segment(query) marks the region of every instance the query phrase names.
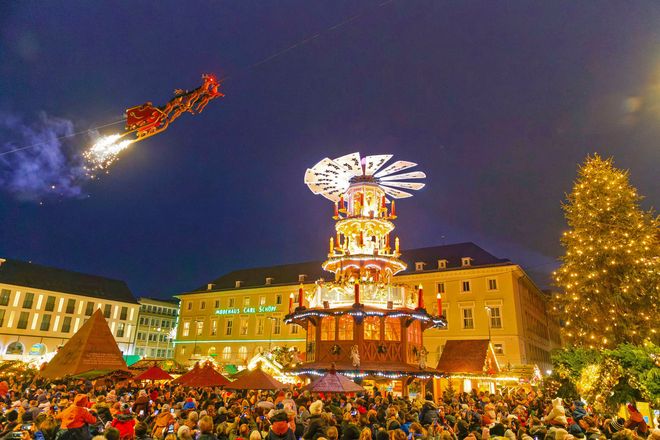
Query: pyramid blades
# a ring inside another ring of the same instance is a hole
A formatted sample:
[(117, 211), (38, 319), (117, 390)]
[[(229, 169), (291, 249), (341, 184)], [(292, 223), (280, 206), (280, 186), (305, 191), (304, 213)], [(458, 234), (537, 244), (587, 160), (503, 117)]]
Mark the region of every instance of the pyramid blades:
[(410, 182), (382, 182), (381, 184), (382, 186), (393, 187), (401, 188), (411, 190), (418, 190), (422, 189), (425, 185), (424, 183)]
[(360, 156), (359, 152), (355, 152), (335, 159), (334, 160), (338, 165), (352, 177), (362, 175), (362, 170)]
[(417, 171), (395, 175), (391, 175), (379, 178), (380, 181), (392, 181), (397, 180), (414, 179), (418, 179), (425, 178), (426, 176), (424, 172)]
[(418, 165), (416, 163), (400, 160), (389, 165), (389, 166), (373, 175), (378, 178), (385, 176), (407, 169)]
[(403, 198), (412, 197), (412, 194), (392, 188), (388, 187), (382, 187), (382, 188), (385, 192), (386, 193), (392, 197), (398, 199)]
[(365, 175), (370, 176), (374, 174), (379, 169), (388, 161), (394, 156), (390, 154), (384, 155), (374, 155), (365, 157)]

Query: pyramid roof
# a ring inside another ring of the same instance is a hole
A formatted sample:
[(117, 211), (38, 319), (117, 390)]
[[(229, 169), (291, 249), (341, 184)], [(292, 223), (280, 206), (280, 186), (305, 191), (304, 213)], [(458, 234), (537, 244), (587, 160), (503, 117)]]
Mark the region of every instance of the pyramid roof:
[(242, 375), (225, 388), (236, 390), (274, 390), (286, 388), (286, 385), (280, 382), (257, 367), (256, 369)]
[(93, 370), (128, 370), (122, 354), (100, 309), (99, 308), (56, 354), (53, 358), (41, 371), (41, 376), (48, 379), (59, 378), (70, 375), (75, 375)]
[(307, 386), (307, 389), (313, 392), (324, 392), (347, 393), (364, 391), (364, 388), (354, 382), (349, 378), (333, 370), (331, 370)]
[(204, 387), (225, 386), (231, 382), (221, 374), (215, 370), (211, 362), (206, 362), (204, 365), (200, 366), (197, 362), (192, 370), (177, 378), (172, 383), (180, 384), (185, 386), (196, 387)]
[(133, 380), (137, 381), (146, 380), (173, 380), (172, 376), (156, 365), (155, 365), (150, 368), (134, 377)]

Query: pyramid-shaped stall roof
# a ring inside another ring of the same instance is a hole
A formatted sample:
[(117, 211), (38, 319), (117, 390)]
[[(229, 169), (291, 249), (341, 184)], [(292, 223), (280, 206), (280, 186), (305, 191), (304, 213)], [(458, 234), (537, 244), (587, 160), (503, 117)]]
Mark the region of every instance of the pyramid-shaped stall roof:
[(47, 363), (40, 373), (42, 377), (49, 379), (59, 378), (71, 375), (75, 375), (93, 370), (128, 370), (122, 354), (100, 309), (99, 308), (56, 354), (51, 361)]
[(152, 367), (139, 374), (133, 378), (134, 381), (151, 380), (171, 380), (174, 378), (158, 366), (154, 364)]
[(230, 381), (216, 370), (210, 362), (206, 362), (202, 367), (197, 362), (192, 370), (177, 378), (172, 383), (193, 387), (207, 387), (224, 386), (230, 384)]
[(263, 371), (259, 367), (254, 370), (242, 375), (225, 388), (236, 390), (275, 390), (285, 388), (285, 385)]
[(314, 381), (306, 387), (309, 391), (316, 392), (350, 393), (364, 391), (364, 388), (354, 382), (349, 378), (333, 370), (331, 370), (324, 375)]

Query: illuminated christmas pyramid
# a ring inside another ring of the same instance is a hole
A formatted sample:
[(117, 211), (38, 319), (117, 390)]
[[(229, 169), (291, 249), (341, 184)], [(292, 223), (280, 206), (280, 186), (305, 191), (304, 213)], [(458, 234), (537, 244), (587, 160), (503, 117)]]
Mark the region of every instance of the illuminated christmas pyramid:
[(322, 195), (334, 203), (335, 235), (329, 239), (328, 259), (322, 264), (324, 269), (335, 274), (331, 282), (318, 281), (312, 292), (298, 291), (297, 308), (293, 309), (293, 297), (290, 302), (290, 312), (285, 321), (303, 326), (307, 331), (306, 361), (297, 368), (299, 372), (319, 374), (333, 367), (353, 377), (379, 377), (398, 378), (404, 376), (427, 377), (435, 371), (425, 366), (427, 352), (423, 345), (422, 332), (429, 327), (444, 327), (446, 323), (442, 317), (429, 315), (424, 307), (422, 290), (393, 282), (393, 276), (407, 267), (400, 259), (399, 238), (392, 235), (397, 214), (394, 200), (413, 196), (407, 190), (417, 190), (423, 188), (424, 183), (404, 181), (426, 178), (425, 173), (417, 171), (396, 174), (418, 165), (412, 162), (397, 161), (383, 168), (393, 155), (378, 155), (361, 158), (358, 152), (334, 159), (325, 158), (305, 173), (305, 182), (314, 193)]

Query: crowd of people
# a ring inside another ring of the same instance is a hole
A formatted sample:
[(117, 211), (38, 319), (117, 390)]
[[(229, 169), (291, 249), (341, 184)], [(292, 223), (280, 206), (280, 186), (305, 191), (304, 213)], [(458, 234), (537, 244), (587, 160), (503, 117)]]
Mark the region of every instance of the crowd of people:
[(660, 440), (660, 428), (651, 429), (633, 403), (629, 405), (627, 420), (614, 415), (595, 414), (581, 401), (563, 402), (561, 398), (548, 399), (539, 392), (520, 389), (493, 394), (485, 392), (460, 393), (435, 400), (431, 394), (404, 399), (376, 389), (354, 395), (312, 393), (296, 387), (283, 391), (251, 391), (238, 393), (209, 388), (195, 389), (165, 384), (142, 387), (130, 382), (111, 386), (82, 380), (68, 383), (37, 383), (27, 386), (9, 381), (0, 382), (0, 440), (348, 440), (642, 440)]

